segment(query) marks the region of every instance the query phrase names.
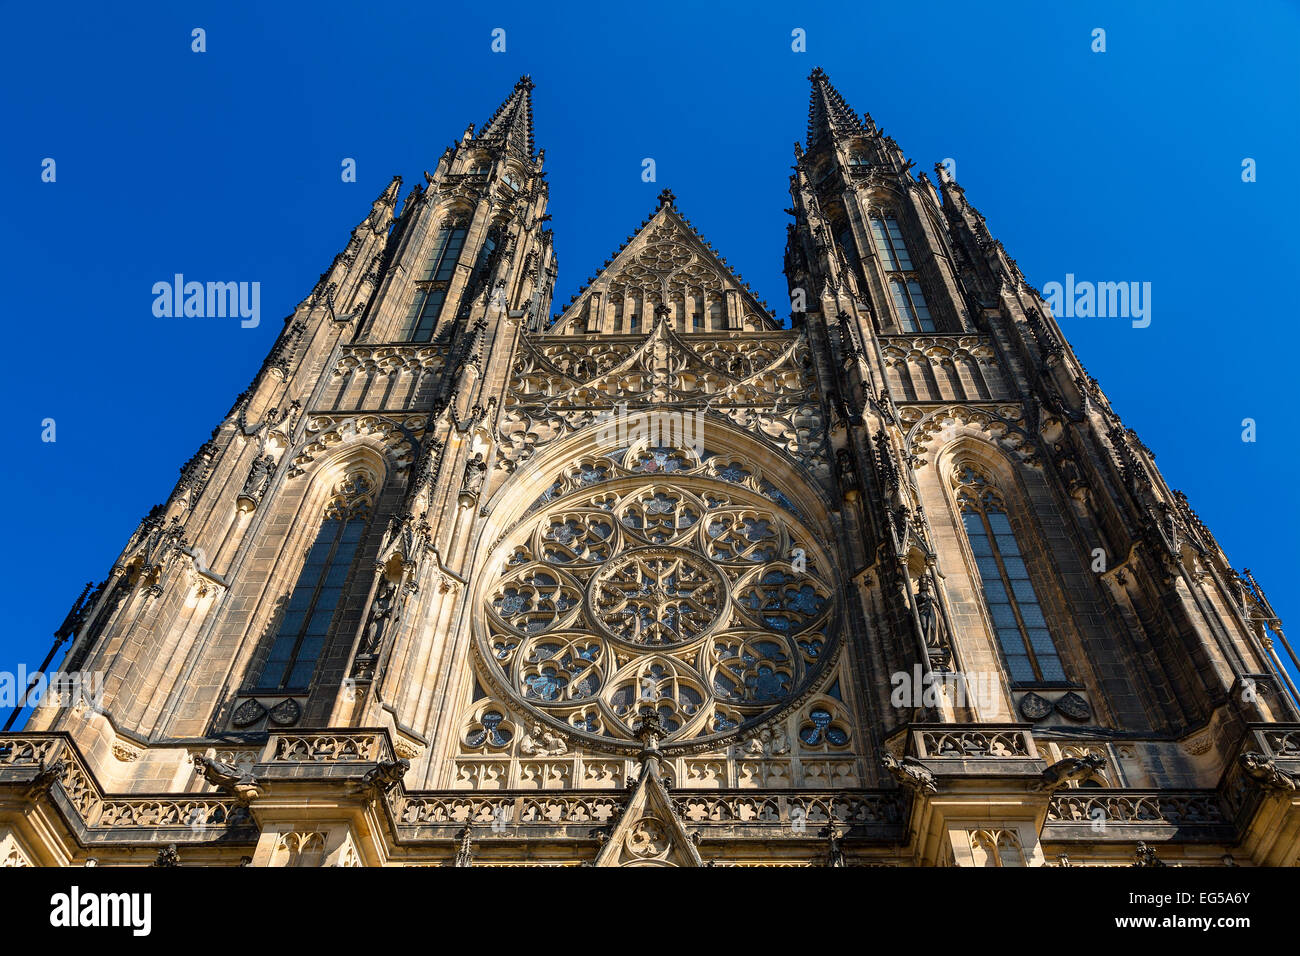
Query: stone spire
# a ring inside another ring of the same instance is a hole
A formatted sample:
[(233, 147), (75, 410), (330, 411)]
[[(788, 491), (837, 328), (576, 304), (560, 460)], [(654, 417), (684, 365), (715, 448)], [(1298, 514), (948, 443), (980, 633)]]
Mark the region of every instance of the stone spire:
[(372, 205), (372, 211), (369, 221), (374, 225), (385, 227), (395, 214), (403, 178), (399, 175), (393, 177), (390, 182), (381, 192)]
[(534, 84), (528, 75), (523, 75), (516, 83), (510, 95), (483, 126), (477, 138), (483, 145), (499, 145), (525, 159), (531, 159), (534, 154), (533, 120), (531, 94)]
[(807, 148), (811, 150), (827, 137), (833, 138), (844, 133), (864, 135), (872, 131), (873, 125), (868, 116), (866, 126), (831, 83), (828, 75), (818, 66), (808, 77), (812, 85), (810, 100), (807, 139)]

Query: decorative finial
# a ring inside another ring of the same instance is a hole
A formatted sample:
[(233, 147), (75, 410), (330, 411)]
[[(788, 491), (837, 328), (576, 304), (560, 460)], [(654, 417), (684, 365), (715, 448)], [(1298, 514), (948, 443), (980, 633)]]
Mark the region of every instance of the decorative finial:
[(674, 207), (676, 197), (671, 189), (665, 188), (659, 195), (659, 208), (668, 207)]
[(660, 715), (656, 710), (647, 708), (640, 714), (640, 719), (634, 728), (635, 737), (641, 742), (643, 749), (637, 758), (643, 763), (650, 757), (659, 757), (659, 741), (668, 735), (662, 723)]

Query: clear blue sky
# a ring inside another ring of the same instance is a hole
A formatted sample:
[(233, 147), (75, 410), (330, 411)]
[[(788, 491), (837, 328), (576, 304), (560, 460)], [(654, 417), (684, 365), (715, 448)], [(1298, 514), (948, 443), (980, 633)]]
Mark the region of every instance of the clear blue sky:
[[(5, 149), (0, 154), (8, 364), (4, 381), (9, 544), (2, 550), (0, 670), (38, 663), (83, 582), (102, 579), (142, 515), (169, 494), (178, 472), (250, 380), (282, 324), (394, 173), (414, 184), (469, 122), (483, 123), (523, 72), (534, 76), (537, 142), (546, 149), (560, 273), (555, 302), (563, 304), (652, 209), (657, 191), (670, 185), (683, 212), (781, 315), (787, 288), (781, 272), (792, 143), (805, 133), (809, 71), (820, 64), (857, 111), (868, 111), (924, 170), (951, 156), (969, 197), (1036, 287), (1073, 273), (1081, 279), (1151, 281), (1154, 321), (1143, 330), (1117, 318), (1061, 320), (1082, 360), (1239, 566), (1251, 566), (1285, 620), (1300, 628), (1300, 603), (1294, 596), (1299, 535), (1289, 327), (1300, 246), (1293, 164), (1300, 158), (1297, 6), (1287, 3), (1055, 3), (849, 4), (834, 13), (789, 3), (608, 5), (550, 13), (548, 4), (343, 4), (155, 3), (85, 4), (9, 4), (0, 37)], [(231, 320), (154, 318), (150, 286), (179, 272), (195, 278), (261, 282), (263, 324), (250, 330)], [(358, 160), (358, 183), (341, 182), (342, 158)], [(207, 30), (207, 53), (191, 53), (191, 28)], [(656, 159), (658, 183), (640, 181), (642, 158)], [(1258, 182), (1241, 182), (1242, 158), (1258, 161)], [(1091, 53), (1091, 30), (1107, 30), (1107, 53)], [(40, 442), (42, 419), (57, 420), (57, 442)], [(40, 182), (43, 158), (57, 160), (57, 182)], [(494, 27), (506, 29), (506, 53), (489, 50)], [(806, 30), (807, 53), (791, 52), (792, 29)], [(1258, 442), (1240, 440), (1245, 417), (1257, 420)]]

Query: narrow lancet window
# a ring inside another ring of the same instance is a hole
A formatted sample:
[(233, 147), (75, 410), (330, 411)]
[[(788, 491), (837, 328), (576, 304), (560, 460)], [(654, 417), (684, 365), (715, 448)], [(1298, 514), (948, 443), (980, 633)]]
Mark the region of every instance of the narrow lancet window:
[(453, 273), (463, 247), (467, 230), (463, 225), (444, 225), (437, 235), (433, 252), (428, 261), (403, 332), (403, 339), (420, 343), (430, 341), (442, 308)]
[(899, 278), (891, 278), (890, 284), (900, 322), (900, 326), (904, 332), (935, 332), (934, 323), (920, 285), (914, 280), (905, 281)]
[(935, 324), (896, 217), (891, 214), (875, 214), (870, 217), (872, 237), (881, 264), (888, 275), (888, 282), (901, 332), (936, 332)]
[(1012, 679), (1015, 683), (1062, 682), (1067, 679), (1001, 496), (984, 475), (968, 464), (957, 469), (957, 497), (965, 529), (976, 563), (986, 604)]
[(346, 482), (328, 506), (325, 517), (289, 599), (289, 603), (255, 687), (258, 691), (302, 691), (309, 687), (370, 514), (372, 493), (370, 482), (362, 476), (355, 476)]

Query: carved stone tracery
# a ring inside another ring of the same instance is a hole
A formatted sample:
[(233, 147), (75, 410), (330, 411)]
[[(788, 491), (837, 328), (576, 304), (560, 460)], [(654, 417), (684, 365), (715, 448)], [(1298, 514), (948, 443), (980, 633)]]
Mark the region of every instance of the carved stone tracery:
[[(696, 469), (692, 456), (664, 449), (653, 454), (628, 452), (625, 469), (593, 460), (577, 466), (568, 492), (544, 499), (501, 543), (500, 577), (488, 590), (478, 647), (488, 680), (521, 705), (582, 736), (629, 741), (637, 715), (653, 709), (672, 741), (722, 738), (763, 722), (815, 680), (834, 642), (837, 611), (832, 567), (802, 524), (756, 492), (717, 473), (747, 474), (736, 462), (722, 461), (712, 474)], [(782, 730), (776, 747), (789, 750)], [(789, 558), (798, 551), (803, 555), (797, 568)]]
[(661, 322), (639, 342), (614, 345), (585, 338), (548, 337), (522, 340), (499, 427), (503, 448), (497, 467), (512, 471), (543, 446), (583, 428), (608, 422), (617, 412), (624, 415), (670, 406), (673, 412), (717, 416), (755, 434), (820, 478), (829, 478), (831, 454), (825, 440), (826, 428), (805, 332), (779, 332), (703, 341), (674, 332)]

